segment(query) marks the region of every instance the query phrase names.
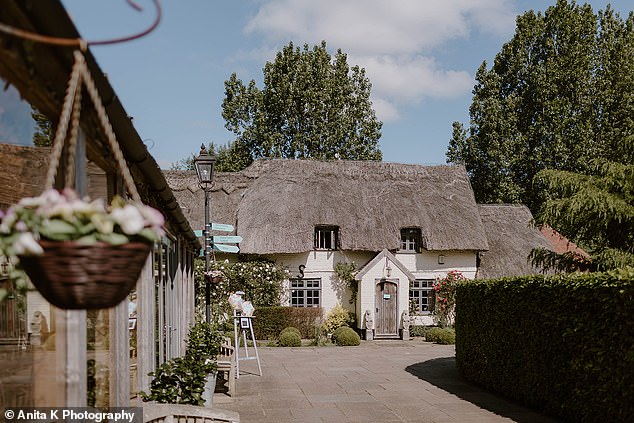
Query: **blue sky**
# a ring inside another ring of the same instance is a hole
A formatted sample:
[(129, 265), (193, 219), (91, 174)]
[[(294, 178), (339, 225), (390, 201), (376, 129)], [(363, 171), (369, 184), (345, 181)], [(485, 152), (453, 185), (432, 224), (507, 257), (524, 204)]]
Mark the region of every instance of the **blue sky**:
[[(385, 161), (418, 164), (443, 164), (451, 131), (451, 123), (456, 120), (467, 124), (475, 72), (484, 59), (490, 64), (503, 43), (513, 37), (516, 15), (530, 9), (543, 11), (556, 1), (501, 0), (307, 0), (162, 0), (163, 19), (155, 31), (144, 38), (123, 44), (92, 47), (92, 51), (115, 89), (141, 137), (161, 167), (167, 169), (171, 163), (197, 152), (201, 143), (225, 144), (235, 137), (225, 129), (221, 113), (225, 82), (234, 71), (246, 84), (253, 78), (261, 88), (262, 68), (288, 42), (313, 45), (325, 40), (331, 53), (340, 48), (348, 55), (348, 64), (364, 67), (373, 85), (372, 100), (379, 119), (384, 122), (380, 144)], [(116, 37), (137, 32), (148, 26), (154, 19), (154, 9), (150, 0), (135, 0), (144, 10), (136, 11), (123, 0), (62, 0), (83, 37), (89, 40)], [(628, 0), (608, 2), (624, 17), (632, 8)], [(608, 1), (591, 1), (594, 10), (604, 9)]]

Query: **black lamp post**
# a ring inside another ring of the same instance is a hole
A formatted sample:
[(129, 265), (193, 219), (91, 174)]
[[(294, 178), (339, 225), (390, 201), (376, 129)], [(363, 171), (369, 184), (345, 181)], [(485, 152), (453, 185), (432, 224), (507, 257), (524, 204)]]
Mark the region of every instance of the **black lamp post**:
[(205, 199), (204, 204), (205, 222), (203, 231), (204, 243), (205, 267), (205, 282), (206, 320), (209, 324), (211, 320), (210, 305), (210, 283), (206, 275), (209, 271), (210, 257), (210, 242), (211, 238), (210, 233), (209, 210), (209, 204), (210, 194), (213, 178), (214, 167), (216, 159), (213, 153), (209, 154), (202, 143), (199, 156), (194, 159), (194, 164), (199, 182), (200, 186), (204, 191)]

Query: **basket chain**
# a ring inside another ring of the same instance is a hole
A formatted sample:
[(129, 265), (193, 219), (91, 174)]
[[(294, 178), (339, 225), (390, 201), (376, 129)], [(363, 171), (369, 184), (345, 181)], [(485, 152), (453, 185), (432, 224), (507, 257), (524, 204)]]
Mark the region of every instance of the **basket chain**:
[(47, 175), (46, 184), (47, 189), (52, 188), (59, 164), (69, 124), (71, 124), (69, 146), (68, 167), (65, 182), (66, 186), (71, 187), (74, 176), (74, 159), (81, 104), (81, 86), (85, 85), (96, 111), (100, 123), (104, 131), (106, 138), (115, 158), (127, 189), (133, 200), (140, 203), (141, 200), (122, 152), (120, 148), (97, 89), (86, 64), (84, 56), (79, 50), (74, 50), (74, 62), (60, 118), (53, 145), (52, 156)]

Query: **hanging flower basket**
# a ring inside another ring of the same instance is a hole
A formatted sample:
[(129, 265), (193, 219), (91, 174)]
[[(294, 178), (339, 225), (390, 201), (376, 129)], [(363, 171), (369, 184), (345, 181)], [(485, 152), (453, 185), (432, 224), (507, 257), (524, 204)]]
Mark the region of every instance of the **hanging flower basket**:
[[(91, 309), (112, 307), (124, 299), (135, 285), (153, 243), (159, 240), (163, 234), (164, 217), (160, 212), (142, 203), (135, 185), (82, 52), (77, 49), (74, 53), (75, 59), (55, 136), (43, 194), (38, 197), (22, 199), (5, 214), (0, 213), (0, 255), (19, 258), (19, 265), (46, 299), (55, 306), (66, 309)], [(75, 183), (74, 166), (77, 147), (82, 90), (84, 85), (92, 103), (128, 192), (132, 200), (128, 202), (116, 195), (108, 208), (101, 200), (82, 199), (72, 188)], [(68, 141), (63, 190), (59, 191), (53, 188), (67, 139)]]
[(113, 307), (122, 301), (135, 286), (151, 247), (150, 243), (134, 242), (116, 246), (111, 244), (100, 242), (90, 245), (86, 245), (75, 242), (62, 242), (40, 241), (44, 253), (37, 255), (20, 257), (21, 264), (34, 285), (46, 300), (57, 307), (65, 309), (96, 309)]
[(105, 208), (102, 201), (81, 200), (73, 190), (65, 189), (61, 193), (51, 188), (38, 197), (23, 199), (0, 218), (0, 251), (4, 254), (18, 257), (20, 266), (29, 277), (36, 288), (52, 304), (63, 309), (90, 309), (111, 307), (123, 300), (135, 285), (152, 245), (163, 233), (163, 216), (157, 211), (145, 205), (125, 202), (117, 196), (109, 208)]

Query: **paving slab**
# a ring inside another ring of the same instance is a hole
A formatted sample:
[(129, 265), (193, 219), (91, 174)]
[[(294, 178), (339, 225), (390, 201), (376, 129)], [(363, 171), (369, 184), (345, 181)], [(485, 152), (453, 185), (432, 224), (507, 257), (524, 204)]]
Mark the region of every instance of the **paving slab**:
[(558, 420), (488, 392), (463, 380), (455, 367), (455, 350), (453, 346), (445, 346), (413, 340), (409, 341), (363, 341), (358, 347), (306, 347), (298, 348), (260, 347), (259, 352), (263, 376), (258, 376), (255, 361), (240, 363), (241, 374), (237, 382), (237, 395), (232, 398), (220, 393), (214, 395), (214, 407), (240, 412), (241, 423), (264, 422), (286, 423), (291, 422), (381, 423), (388, 422), (444, 423), (488, 423), (507, 422), (530, 423), (556, 423)]

